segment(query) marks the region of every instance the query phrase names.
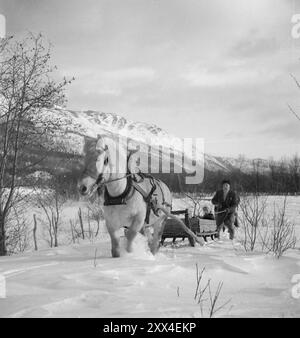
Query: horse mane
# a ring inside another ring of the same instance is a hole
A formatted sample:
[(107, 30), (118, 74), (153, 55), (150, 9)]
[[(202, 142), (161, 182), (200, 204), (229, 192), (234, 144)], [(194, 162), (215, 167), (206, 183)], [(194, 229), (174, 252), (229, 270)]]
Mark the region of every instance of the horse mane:
[[(118, 139), (121, 141), (121, 147), (116, 144), (118, 140), (115, 134), (111, 133), (107, 133), (109, 134), (98, 135), (97, 138), (86, 136), (84, 139), (84, 152), (87, 164), (97, 159), (95, 158), (99, 155), (99, 151), (97, 149), (98, 142), (101, 140), (103, 143), (102, 145), (104, 149), (106, 145), (107, 146), (110, 156), (110, 160), (115, 164), (114, 158), (111, 158), (112, 155), (115, 151), (119, 157), (121, 155), (126, 162), (126, 171), (128, 170), (133, 173), (136, 173), (137, 169), (136, 168), (136, 164), (133, 160), (132, 155), (138, 151), (135, 149), (127, 148), (127, 144), (122, 143), (122, 139)], [(122, 148), (124, 149), (124, 153), (122, 152)]]

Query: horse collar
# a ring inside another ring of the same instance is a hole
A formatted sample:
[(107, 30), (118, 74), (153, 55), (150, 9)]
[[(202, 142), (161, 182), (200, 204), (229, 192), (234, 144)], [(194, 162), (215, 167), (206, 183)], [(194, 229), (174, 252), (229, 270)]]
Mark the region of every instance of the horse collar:
[(128, 176), (127, 179), (127, 183), (126, 187), (124, 191), (121, 195), (117, 196), (110, 196), (106, 186), (105, 185), (104, 198), (104, 204), (105, 206), (114, 205), (122, 205), (126, 204), (126, 203), (129, 198), (128, 197), (132, 189), (132, 181), (131, 176)]

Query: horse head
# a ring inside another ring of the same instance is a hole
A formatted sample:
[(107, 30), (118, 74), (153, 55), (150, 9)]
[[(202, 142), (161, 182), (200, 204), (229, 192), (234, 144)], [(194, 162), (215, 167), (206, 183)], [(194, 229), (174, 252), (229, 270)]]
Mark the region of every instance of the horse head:
[(128, 152), (130, 152), (125, 141), (113, 135), (98, 135), (98, 139), (85, 137), (85, 147), (84, 145), (85, 161), (84, 170), (79, 181), (79, 190), (82, 195), (91, 195), (100, 186), (106, 183), (111, 179), (123, 177), (127, 174), (128, 166)]
[(82, 195), (91, 195), (96, 189), (98, 185), (105, 181), (109, 180), (112, 171), (110, 158), (109, 157), (109, 143), (106, 137), (105, 137), (99, 135), (97, 139), (88, 137), (85, 138), (84, 155), (85, 153), (84, 169), (81, 176), (79, 180), (78, 186), (79, 190)]

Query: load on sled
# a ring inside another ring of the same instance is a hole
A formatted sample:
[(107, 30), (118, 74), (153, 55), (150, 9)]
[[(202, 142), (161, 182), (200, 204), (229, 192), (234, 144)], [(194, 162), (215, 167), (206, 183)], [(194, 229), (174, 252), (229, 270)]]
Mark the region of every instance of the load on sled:
[[(188, 209), (171, 211), (172, 214), (183, 215), (182, 220), (191, 231), (198, 237), (202, 237), (206, 243), (209, 237), (213, 240), (219, 238), (221, 230), (225, 231), (225, 227), (227, 227), (231, 240), (234, 236), (234, 228), (239, 226), (237, 214), (236, 210), (239, 203), (239, 199), (237, 195), (233, 194), (229, 194), (225, 201), (218, 191), (214, 196), (212, 200), (207, 198), (202, 200), (210, 201), (215, 205), (214, 214), (207, 206), (203, 206), (201, 215), (195, 215), (195, 208), (193, 217), (189, 217)], [(164, 244), (166, 238), (172, 238), (174, 244), (177, 238), (188, 239), (191, 246), (195, 246), (195, 239), (182, 230), (182, 228), (173, 221), (175, 220), (168, 218), (162, 235), (161, 244)]]
[[(178, 215), (182, 215), (181, 219), (192, 232), (198, 237), (202, 237), (204, 239), (205, 243), (209, 237), (213, 240), (217, 236), (216, 223), (213, 213), (209, 212), (207, 207), (203, 209), (204, 213), (200, 216), (195, 216), (189, 217), (189, 213), (188, 209), (178, 210), (170, 212), (173, 214)], [(172, 238), (174, 244), (177, 238), (181, 238), (183, 240), (187, 237), (191, 246), (195, 246), (195, 242), (194, 238), (190, 236), (185, 232), (182, 229), (174, 220), (169, 218), (167, 219), (161, 240), (161, 244), (164, 244), (166, 238)]]

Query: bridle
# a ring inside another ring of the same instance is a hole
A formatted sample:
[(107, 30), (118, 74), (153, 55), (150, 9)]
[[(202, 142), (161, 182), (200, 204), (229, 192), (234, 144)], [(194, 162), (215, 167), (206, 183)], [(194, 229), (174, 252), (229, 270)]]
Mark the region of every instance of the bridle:
[(102, 174), (103, 173), (99, 174), (95, 182), (92, 186), (90, 190), (90, 191), (89, 195), (93, 195), (96, 191), (98, 189), (112, 182), (118, 181), (129, 177), (133, 175), (132, 173), (129, 173), (121, 177), (116, 178), (114, 179), (110, 179), (106, 181), (102, 181)]
[(121, 180), (128, 177), (132, 176), (132, 173), (129, 173), (125, 175), (125, 176), (113, 179), (112, 179), (105, 181), (101, 182), (102, 178), (102, 174), (99, 174), (99, 175), (95, 183), (94, 183), (97, 187), (98, 188), (104, 186), (109, 183), (116, 181)]
[[(107, 185), (108, 184), (112, 182), (118, 181), (129, 177), (132, 176), (132, 173), (128, 173), (125, 175), (124, 176), (112, 179), (108, 179), (107, 181), (102, 181), (103, 175), (103, 173), (99, 173), (97, 177), (95, 182), (92, 186), (90, 190), (90, 195), (94, 194), (94, 193), (97, 189)], [(103, 152), (104, 152), (108, 149), (107, 144), (106, 146), (103, 150)]]
[[(116, 178), (112, 179), (108, 179), (107, 181), (102, 181), (103, 175), (103, 173), (98, 174), (98, 175), (95, 182), (91, 187), (89, 195), (93, 195), (96, 191), (98, 189), (112, 182), (118, 181), (129, 177), (133, 175), (133, 174), (128, 172), (127, 174), (121, 177)], [(106, 144), (101, 153), (104, 152), (106, 152), (108, 150), (108, 146)], [(87, 169), (86, 172), (87, 176), (89, 174)], [(93, 177), (94, 176), (90, 175), (89, 176)]]

